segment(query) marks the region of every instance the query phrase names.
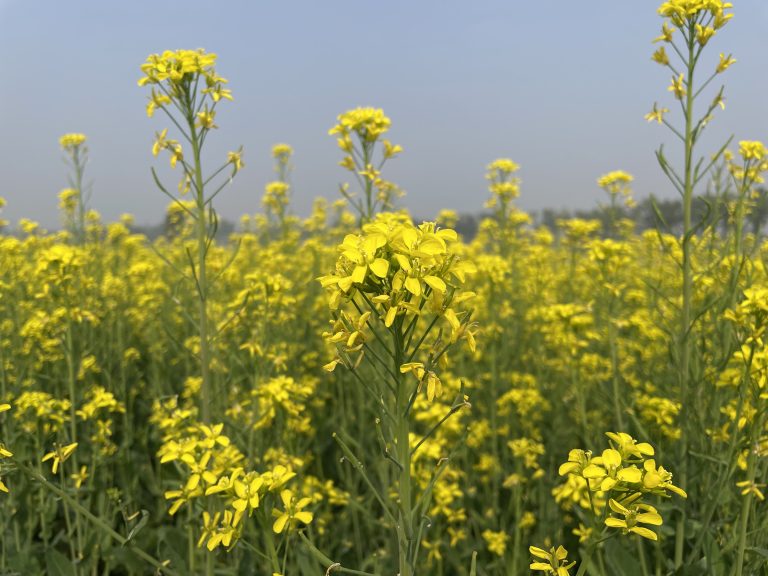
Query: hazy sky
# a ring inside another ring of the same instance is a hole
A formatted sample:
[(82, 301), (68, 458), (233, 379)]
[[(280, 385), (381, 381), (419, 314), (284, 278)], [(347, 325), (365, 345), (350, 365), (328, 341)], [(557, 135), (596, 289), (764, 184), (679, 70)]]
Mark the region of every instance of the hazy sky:
[[(88, 179), (94, 183), (91, 205), (109, 221), (128, 211), (141, 223), (160, 222), (167, 200), (152, 184), (149, 165), (167, 165), (167, 159), (150, 156), (154, 132), (166, 126), (160, 114), (150, 121), (145, 114), (147, 89), (138, 88), (139, 67), (148, 54), (166, 49), (202, 47), (219, 55), (217, 71), (229, 80), (236, 100), (221, 107), (216, 121), (221, 128), (208, 139), (210, 166), (242, 143), (247, 166), (217, 204), (225, 218), (259, 210), (263, 185), (272, 178), (270, 146), (285, 141), (295, 148), (294, 208), (306, 215), (315, 196), (337, 197), (337, 185), (348, 175), (336, 165), (341, 155), (328, 131), (341, 111), (361, 105), (381, 107), (392, 120), (391, 139), (406, 150), (384, 173), (408, 192), (404, 203), (416, 214), (431, 218), (441, 207), (479, 213), (486, 197), (484, 169), (496, 157), (510, 157), (522, 165), (523, 190), (519, 205), (531, 211), (546, 207), (592, 207), (602, 196), (594, 181), (602, 173), (621, 168), (634, 174), (637, 196), (673, 194), (657, 167), (653, 152), (662, 140), (675, 147), (665, 130), (642, 119), (656, 99), (680, 114), (667, 90), (669, 73), (649, 59), (662, 21), (656, 14), (658, 0), (538, 0), (266, 0), (201, 2), (196, 0), (0, 0), (0, 175), (0, 196), (7, 198), (6, 218), (30, 217), (50, 227), (57, 226), (57, 192), (67, 184), (57, 137), (66, 132), (84, 132), (90, 140)], [(725, 75), (727, 105), (705, 135), (703, 152), (710, 153), (731, 133), (738, 139), (768, 139), (768, 80), (765, 57), (768, 52), (768, 0), (735, 0), (734, 19), (709, 45), (707, 66), (713, 66), (720, 52), (732, 52), (739, 61)]]

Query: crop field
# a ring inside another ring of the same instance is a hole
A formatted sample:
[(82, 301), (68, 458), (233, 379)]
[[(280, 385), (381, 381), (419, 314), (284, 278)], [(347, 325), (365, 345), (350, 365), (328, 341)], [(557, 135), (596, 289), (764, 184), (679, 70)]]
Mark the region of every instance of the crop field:
[(168, 199), (164, 233), (152, 239), (135, 231), (130, 218), (104, 224), (84, 193), (89, 139), (76, 132), (60, 137), (71, 185), (59, 194), (62, 230), (48, 233), (30, 220), (0, 225), (0, 575), (235, 575), (708, 576), (768, 575), (768, 346), (768, 244), (751, 218), (763, 202), (768, 150), (759, 140), (710, 141), (703, 130), (725, 104), (721, 81), (735, 57), (709, 53), (708, 41), (730, 22), (732, 6), (719, 0), (671, 0), (658, 7), (660, 29), (651, 58), (670, 75), (645, 119), (675, 139), (675, 152), (656, 151), (660, 169), (680, 196), (681, 218), (672, 224), (657, 207), (653, 225), (642, 229), (628, 216), (634, 203), (631, 174), (618, 170), (598, 177), (605, 196), (594, 218), (564, 218), (544, 227), (515, 204), (523, 188), (516, 163), (508, 158), (488, 159), (486, 210), (475, 233), (459, 234), (459, 215), (436, 205), (432, 221), (416, 220), (397, 204), (402, 192), (388, 177), (388, 167), (406, 152), (387, 137), (392, 121), (378, 108), (350, 108), (329, 129), (329, 143), (338, 142), (339, 199), (318, 199), (309, 218), (296, 217), (291, 207), (292, 146), (273, 146), (274, 178), (265, 188), (262, 213), (243, 217), (232, 234), (222, 234), (216, 202), (245, 165), (243, 151), (235, 148), (216, 166), (203, 161), (207, 138), (227, 139), (215, 113), (238, 106), (213, 54), (200, 49), (167, 51), (137, 62), (138, 88), (148, 96), (147, 114), (167, 122), (146, 154), (158, 192)]

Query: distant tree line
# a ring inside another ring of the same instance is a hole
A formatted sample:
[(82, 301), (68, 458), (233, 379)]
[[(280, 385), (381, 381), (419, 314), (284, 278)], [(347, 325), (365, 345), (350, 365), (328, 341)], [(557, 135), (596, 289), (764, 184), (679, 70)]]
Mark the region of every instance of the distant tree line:
[[(633, 221), (638, 232), (650, 229), (657, 229), (674, 234), (681, 233), (683, 221), (682, 201), (678, 199), (661, 199), (649, 197), (639, 201), (633, 208), (619, 207), (619, 213), (613, 217), (624, 218)], [(710, 193), (695, 197), (693, 205), (693, 222), (701, 222), (723, 232), (728, 224), (729, 207), (735, 200), (731, 194), (727, 192), (718, 194)], [(589, 210), (575, 210), (548, 208), (532, 213), (534, 226), (545, 226), (556, 233), (558, 220), (577, 218), (601, 221), (604, 230), (608, 230), (608, 219), (612, 217), (604, 207), (598, 206)], [(756, 234), (764, 231), (768, 225), (768, 188), (759, 188), (754, 198), (750, 199), (750, 209), (746, 219), (747, 223), (746, 232)], [(460, 214), (455, 229), (467, 241), (473, 239), (477, 233), (481, 221), (489, 215), (486, 214)], [(152, 239), (162, 235), (173, 236), (177, 231), (171, 220), (167, 219), (158, 225), (142, 226), (133, 226), (132, 231), (143, 234)], [(226, 239), (237, 227), (231, 222), (222, 219), (217, 234), (218, 239)]]

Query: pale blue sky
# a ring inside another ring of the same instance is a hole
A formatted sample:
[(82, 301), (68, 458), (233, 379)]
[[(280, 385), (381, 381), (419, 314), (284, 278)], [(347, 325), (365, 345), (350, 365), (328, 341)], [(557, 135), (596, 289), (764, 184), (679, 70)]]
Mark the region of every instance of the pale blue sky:
[[(294, 205), (298, 214), (307, 214), (313, 196), (337, 197), (336, 185), (347, 177), (336, 164), (341, 155), (327, 132), (340, 112), (359, 105), (382, 107), (392, 119), (391, 139), (406, 149), (385, 173), (408, 192), (405, 203), (416, 215), (433, 216), (441, 207), (479, 213), (485, 198), (484, 166), (496, 157), (510, 157), (522, 165), (522, 207), (533, 211), (545, 207), (590, 207), (602, 197), (594, 181), (602, 173), (620, 168), (635, 174), (637, 196), (672, 194), (656, 165), (653, 150), (662, 140), (674, 145), (665, 130), (642, 119), (655, 100), (678, 111), (666, 90), (670, 74), (649, 59), (660, 24), (656, 0), (527, 1), (509, 0), (295, 0), (209, 1), (0, 0), (0, 134), (0, 195), (7, 199), (6, 218), (31, 217), (52, 228), (58, 224), (56, 193), (67, 184), (57, 140), (65, 131), (87, 133), (92, 157), (87, 174), (94, 184), (91, 204), (109, 221), (128, 211), (142, 224), (160, 221), (167, 200), (153, 187), (148, 166), (168, 162), (150, 155), (154, 131), (166, 126), (162, 118), (145, 118), (146, 89), (138, 88), (139, 66), (149, 53), (170, 49), (203, 47), (219, 55), (218, 73), (228, 78), (236, 100), (222, 108), (217, 118), (220, 130), (209, 139), (211, 161), (243, 144), (247, 166), (217, 206), (227, 219), (259, 210), (263, 186), (271, 177), (270, 145), (288, 142), (295, 148)], [(720, 52), (732, 52), (739, 61), (723, 77), (728, 108), (717, 116), (703, 142), (708, 154), (725, 138), (768, 140), (768, 79), (764, 60), (768, 50), (768, 1), (735, 0), (735, 18), (707, 49), (711, 66)]]

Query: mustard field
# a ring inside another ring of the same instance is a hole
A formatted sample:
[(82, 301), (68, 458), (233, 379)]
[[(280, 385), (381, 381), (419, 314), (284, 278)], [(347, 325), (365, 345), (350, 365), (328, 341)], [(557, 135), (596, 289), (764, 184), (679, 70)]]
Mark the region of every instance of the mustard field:
[[(407, 151), (386, 138), (392, 121), (378, 108), (355, 108), (342, 113), (328, 135), (339, 147), (339, 198), (317, 200), (309, 218), (298, 218), (291, 209), (292, 146), (274, 145), (274, 180), (265, 187), (262, 213), (244, 216), (230, 236), (222, 235), (215, 202), (247, 163), (243, 150), (234, 148), (218, 166), (203, 162), (207, 137), (226, 139), (226, 126), (217, 126), (217, 109), (238, 106), (213, 54), (197, 49), (151, 54), (138, 72), (139, 86), (148, 96), (147, 114), (166, 121), (146, 159), (153, 165), (169, 163), (177, 179), (168, 181), (152, 168), (153, 181), (169, 201), (163, 234), (154, 240), (133, 231), (131, 218), (104, 224), (84, 194), (88, 138), (75, 132), (60, 137), (71, 184), (59, 194), (62, 231), (47, 233), (31, 220), (2, 224), (0, 267), (0, 575), (376, 575), (567, 576), (768, 575), (768, 515), (764, 501), (768, 468), (768, 248), (762, 230), (745, 225), (763, 195), (768, 151), (758, 140), (710, 142), (704, 129), (725, 103), (720, 79), (736, 59), (709, 53), (707, 43), (731, 20), (731, 4), (717, 0), (670, 0), (658, 8), (663, 26), (651, 59), (671, 74), (646, 119), (674, 137), (679, 165), (657, 150), (659, 164), (680, 200), (682, 224), (671, 227), (659, 209), (654, 227), (642, 231), (628, 215), (634, 203), (631, 175), (619, 170), (598, 177), (605, 198), (597, 219), (563, 219), (546, 228), (516, 206), (522, 187), (516, 162), (502, 157), (487, 164), (487, 208), (474, 237), (457, 234), (458, 214), (435, 205), (433, 221), (416, 221), (397, 203), (403, 191), (387, 178), (387, 166)], [(692, 210), (706, 188), (705, 212)]]

